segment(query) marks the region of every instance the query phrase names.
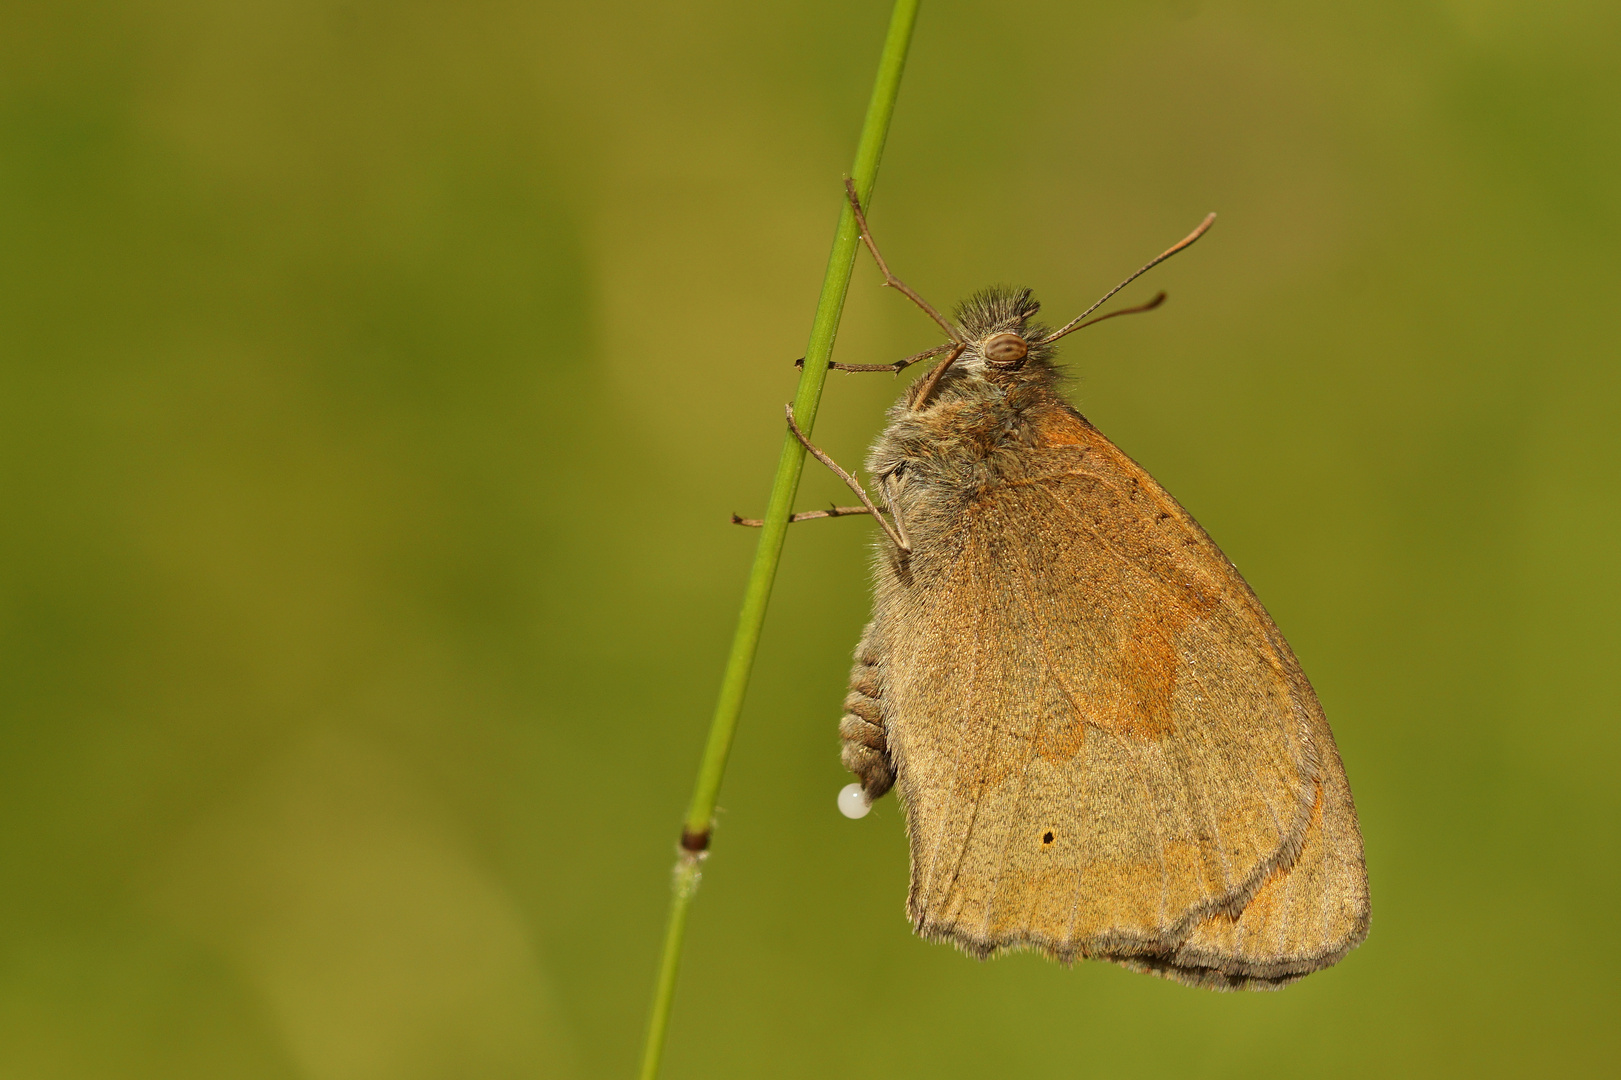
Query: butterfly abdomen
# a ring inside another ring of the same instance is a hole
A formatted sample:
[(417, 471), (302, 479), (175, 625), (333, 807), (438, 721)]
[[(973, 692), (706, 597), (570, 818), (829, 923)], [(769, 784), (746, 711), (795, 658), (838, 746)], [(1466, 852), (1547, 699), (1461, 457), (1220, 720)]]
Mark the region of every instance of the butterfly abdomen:
[(875, 639), (876, 623), (869, 623), (857, 648), (851, 676), (850, 691), (844, 702), (845, 713), (840, 724), (840, 735), (844, 745), (841, 757), (845, 767), (857, 777), (868, 800), (874, 800), (886, 794), (894, 783), (896, 771), (888, 749), (883, 710), (880, 658)]

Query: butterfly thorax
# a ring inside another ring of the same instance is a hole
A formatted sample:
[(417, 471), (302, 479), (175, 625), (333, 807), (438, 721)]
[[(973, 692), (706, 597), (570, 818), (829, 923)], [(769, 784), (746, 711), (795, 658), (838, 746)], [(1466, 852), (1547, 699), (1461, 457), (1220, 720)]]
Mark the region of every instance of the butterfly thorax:
[(1011, 332), (1028, 341), (1039, 341), (1047, 329), (1030, 321), (1039, 307), (1027, 289), (992, 288), (975, 295), (956, 309), (957, 323), (969, 343), (921, 408), (916, 397), (928, 380), (919, 380), (889, 412), (889, 423), (873, 445), (866, 464), (871, 475), (890, 478), (904, 490), (906, 501), (918, 512), (952, 513), (994, 484), (1027, 477), (1032, 462), (1029, 450), (1038, 444), (1047, 419), (1058, 413), (1079, 417), (1058, 392), (1063, 378), (1050, 346), (1035, 344), (1017, 367), (999, 367), (986, 361), (982, 345), (997, 334)]

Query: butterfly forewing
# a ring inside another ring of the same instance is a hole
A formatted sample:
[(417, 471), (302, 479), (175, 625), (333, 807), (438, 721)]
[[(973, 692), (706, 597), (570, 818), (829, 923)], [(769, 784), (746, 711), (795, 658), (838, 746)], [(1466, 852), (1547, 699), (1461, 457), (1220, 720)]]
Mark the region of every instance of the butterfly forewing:
[(1192, 982), (1265, 980), (1278, 964), (1300, 966), (1309, 955), (1341, 955), (1366, 920), (1365, 884), (1357, 898), (1362, 854), (1353, 811), (1322, 712), (1287, 646), (1241, 577), (1199, 527), (1148, 475), (1071, 410), (1058, 406), (1033, 417), (1032, 445), (943, 513), (917, 477), (896, 499), (915, 535), (911, 560), (881, 559), (874, 637), (882, 643), (884, 721), (911, 832), (914, 876), (908, 911), (920, 931), (982, 955), (1005, 947), (1035, 947), (1066, 960), (1088, 955), (1119, 960)]

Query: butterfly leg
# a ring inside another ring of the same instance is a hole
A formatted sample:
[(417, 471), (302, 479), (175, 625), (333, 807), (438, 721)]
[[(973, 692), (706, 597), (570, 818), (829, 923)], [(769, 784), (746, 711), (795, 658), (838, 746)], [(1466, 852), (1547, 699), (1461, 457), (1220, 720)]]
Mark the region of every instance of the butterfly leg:
[(786, 408), (787, 423), (797, 440), (814, 456), (844, 481), (858, 497), (867, 510), (883, 527), (896, 547), (904, 554), (909, 555), (911, 550), (910, 546), (890, 522), (884, 518), (876, 505), (855, 477), (839, 466), (826, 453), (809, 441), (796, 422), (793, 407), (790, 403)]
[(856, 662), (851, 675), (851, 689), (844, 702), (845, 712), (840, 724), (840, 735), (844, 744), (841, 759), (846, 768), (857, 777), (869, 802), (886, 794), (894, 783), (896, 771), (888, 750), (881, 695), (878, 661), (879, 657), (874, 641), (874, 624), (869, 624), (856, 651)]
[[(833, 505), (826, 510), (800, 512), (792, 514), (789, 519), (790, 523), (808, 520), (870, 514), (869, 510), (862, 506), (854, 507)], [(733, 524), (749, 527), (762, 527), (764, 523), (763, 519), (744, 518), (734, 513), (732, 519)]]
[(853, 180), (848, 178), (845, 182), (846, 192), (860, 231), (860, 235), (888, 285), (905, 295), (946, 332), (953, 343), (963, 343), (964, 339), (952, 324), (916, 292), (891, 273), (872, 238)]
[[(846, 364), (829, 361), (828, 369), (854, 373), (871, 372), (897, 373), (916, 363), (939, 355), (954, 347), (953, 343), (949, 342), (925, 351), (888, 364)], [(803, 368), (805, 358), (801, 357), (793, 364), (797, 368)]]

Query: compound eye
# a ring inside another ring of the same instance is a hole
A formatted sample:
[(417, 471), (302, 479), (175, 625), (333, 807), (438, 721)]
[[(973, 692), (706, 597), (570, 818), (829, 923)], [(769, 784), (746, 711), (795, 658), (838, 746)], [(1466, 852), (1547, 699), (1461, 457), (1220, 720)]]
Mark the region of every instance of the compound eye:
[(997, 368), (1010, 368), (1018, 366), (1027, 356), (1029, 349), (1028, 343), (1018, 334), (1010, 332), (1003, 332), (991, 336), (985, 340), (982, 346), (983, 355), (988, 363)]

